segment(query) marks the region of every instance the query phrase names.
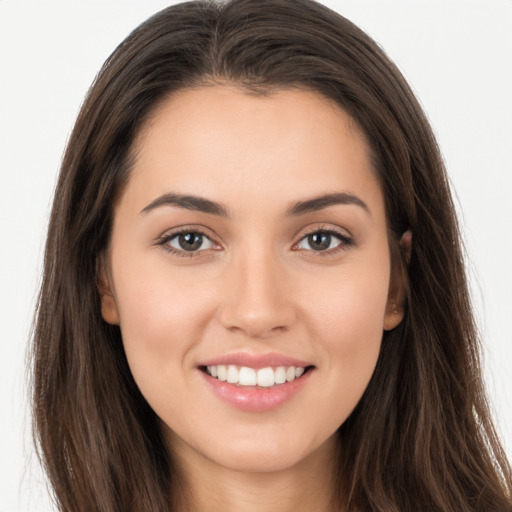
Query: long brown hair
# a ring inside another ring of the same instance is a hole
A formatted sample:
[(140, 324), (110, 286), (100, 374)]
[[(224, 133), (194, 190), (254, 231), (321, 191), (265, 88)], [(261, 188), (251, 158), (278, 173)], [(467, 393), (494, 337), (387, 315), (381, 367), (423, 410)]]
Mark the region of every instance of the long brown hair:
[(167, 512), (179, 482), (157, 418), (136, 387), (126, 361), (119, 328), (102, 321), (97, 285), (98, 258), (109, 242), (114, 204), (129, 177), (134, 139), (157, 105), (176, 90), (218, 82), (234, 83), (258, 95), (280, 88), (300, 88), (314, 91), (338, 103), (361, 126), (371, 146), (374, 165), (385, 196), (391, 243), (395, 244), (405, 229), (413, 231), (413, 251), (406, 269), (408, 285), (405, 319), (395, 330), (384, 333), (380, 357), (374, 375), (358, 406), (339, 430), (339, 503), (346, 511), (511, 511), (512, 475), (491, 421), (481, 376), (478, 339), (470, 305), (458, 225), (440, 152), (422, 109), (401, 74), (375, 42), (348, 20), (311, 0), (232, 0), (222, 3), (199, 1), (168, 7), (138, 27), (108, 58), (87, 96), (76, 123), (63, 160), (48, 231), (43, 281), (38, 304), (33, 345), (33, 400), (35, 440), (61, 512)]

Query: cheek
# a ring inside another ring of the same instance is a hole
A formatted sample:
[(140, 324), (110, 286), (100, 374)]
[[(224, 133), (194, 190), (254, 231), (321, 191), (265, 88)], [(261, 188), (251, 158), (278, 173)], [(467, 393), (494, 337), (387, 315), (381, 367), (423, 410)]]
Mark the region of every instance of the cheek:
[(324, 276), (309, 285), (302, 301), (304, 315), (308, 316), (308, 323), (312, 330), (311, 334), (317, 333), (320, 339), (337, 351), (346, 347), (347, 353), (363, 351), (365, 345), (374, 344), (376, 339), (380, 340), (383, 330), (383, 325), (387, 302), (389, 283), (389, 270), (384, 257), (384, 262), (380, 261), (378, 266), (362, 265), (360, 269), (354, 266), (343, 271), (336, 271)]
[(167, 340), (167, 345), (177, 331), (198, 327), (205, 322), (211, 308), (211, 287), (195, 272), (174, 272), (162, 257), (139, 262), (137, 260), (118, 262), (116, 275), (114, 276), (116, 300), (119, 310), (121, 323), (129, 336), (133, 331), (141, 341), (158, 342), (161, 337)]
[(373, 272), (366, 267), (366, 274), (355, 273), (337, 278), (330, 279), (330, 284), (322, 290), (310, 290), (309, 303), (304, 309), (310, 335), (323, 355), (322, 362), (327, 371), (322, 374), (324, 378), (323, 387), (326, 391), (324, 402), (336, 405), (331, 409), (339, 425), (347, 418), (359, 401), (367, 386), (374, 371), (380, 350), (383, 332), (383, 323), (386, 306), (389, 280), (386, 272)]
[[(179, 381), (182, 366), (187, 364), (188, 356), (195, 345), (200, 342), (202, 330), (211, 317), (214, 310), (212, 306), (212, 289), (201, 285), (196, 280), (180, 279), (178, 275), (170, 275), (168, 269), (155, 265), (136, 266), (126, 261), (117, 266), (116, 285), (116, 300), (118, 307), (124, 348), (133, 375), (143, 394), (145, 389), (154, 386), (154, 376), (158, 374), (160, 382)], [(139, 268), (142, 270), (134, 273), (133, 268)]]

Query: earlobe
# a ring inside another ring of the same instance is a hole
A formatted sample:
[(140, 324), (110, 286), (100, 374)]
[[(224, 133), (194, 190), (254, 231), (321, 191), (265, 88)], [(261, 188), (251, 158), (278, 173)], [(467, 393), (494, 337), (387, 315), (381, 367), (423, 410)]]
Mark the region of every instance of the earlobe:
[(399, 248), (400, 254), (395, 257), (396, 258), (392, 265), (390, 284), (388, 298), (383, 326), (384, 330), (391, 330), (398, 326), (402, 321), (404, 317), (407, 285), (407, 275), (406, 268), (410, 261), (412, 249), (412, 232), (408, 229), (402, 236), (399, 242)]
[(106, 268), (106, 263), (103, 257), (101, 257), (98, 266), (98, 278), (97, 287), (101, 302), (101, 310), (102, 318), (108, 323), (114, 325), (119, 325), (119, 315), (115, 297), (112, 290), (111, 279)]
[(386, 312), (384, 320), (384, 325), (383, 327), (385, 331), (391, 330), (398, 326), (404, 318), (404, 306), (399, 304), (395, 302), (388, 301), (386, 308)]

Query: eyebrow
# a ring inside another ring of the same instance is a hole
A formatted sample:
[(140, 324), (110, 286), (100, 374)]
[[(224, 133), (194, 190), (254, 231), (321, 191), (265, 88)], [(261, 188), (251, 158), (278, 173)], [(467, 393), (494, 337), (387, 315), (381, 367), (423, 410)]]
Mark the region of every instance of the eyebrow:
[[(157, 208), (164, 206), (176, 206), (186, 209), (223, 217), (228, 217), (227, 209), (221, 204), (198, 196), (169, 193), (160, 196), (153, 201), (141, 210), (140, 214), (145, 214)], [(365, 202), (358, 197), (350, 193), (342, 192), (322, 195), (314, 198), (294, 203), (286, 212), (286, 216), (298, 216), (318, 211), (331, 206), (338, 205), (355, 205), (360, 207), (368, 213), (371, 213)]]
[(220, 204), (210, 200), (196, 196), (168, 193), (157, 198), (139, 212), (143, 214), (147, 213), (161, 206), (177, 206), (186, 209), (224, 217), (228, 216), (226, 208)]
[(370, 211), (366, 203), (358, 197), (350, 193), (342, 192), (322, 195), (311, 199), (297, 202), (288, 209), (286, 213), (287, 216), (299, 216), (308, 213), (315, 212), (334, 205), (355, 205), (360, 207), (368, 213), (370, 214)]

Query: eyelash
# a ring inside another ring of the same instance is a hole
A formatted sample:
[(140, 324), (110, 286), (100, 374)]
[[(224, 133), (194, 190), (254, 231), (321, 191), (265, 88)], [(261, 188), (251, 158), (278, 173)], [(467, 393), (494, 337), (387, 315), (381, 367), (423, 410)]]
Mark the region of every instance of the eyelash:
[(179, 257), (188, 257), (190, 258), (195, 256), (199, 253), (205, 251), (192, 251), (178, 250), (170, 246), (169, 242), (180, 235), (191, 234), (200, 235), (211, 241), (215, 245), (219, 245), (203, 230), (198, 226), (190, 227), (185, 226), (169, 233), (168, 233), (157, 239), (157, 245), (162, 247), (167, 252)]
[(355, 245), (355, 240), (348, 235), (330, 227), (318, 226), (313, 228), (302, 235), (300, 239), (293, 247), (296, 251), (302, 251), (298, 246), (301, 242), (310, 236), (316, 234), (324, 234), (329, 235), (338, 239), (340, 243), (334, 248), (321, 251), (307, 250), (308, 253), (312, 253), (314, 256), (321, 257), (328, 257), (336, 255), (341, 251), (347, 250)]
[[(328, 227), (319, 226), (312, 229), (302, 235), (298, 242), (293, 245), (292, 249), (299, 252), (306, 251), (313, 254), (318, 257), (328, 257), (337, 254), (341, 251), (346, 250), (356, 244), (353, 238), (335, 229)], [(164, 235), (157, 239), (156, 245), (160, 246), (167, 252), (179, 257), (187, 257), (191, 258), (196, 256), (200, 253), (206, 251), (205, 249), (194, 251), (177, 250), (169, 245), (170, 241), (181, 235), (189, 234), (200, 235), (206, 238), (214, 245), (219, 246), (217, 242), (201, 228), (196, 226), (192, 227), (185, 226)], [(316, 234), (324, 234), (332, 236), (339, 240), (339, 244), (335, 248), (318, 251), (303, 249), (298, 247), (301, 242), (310, 236)]]

